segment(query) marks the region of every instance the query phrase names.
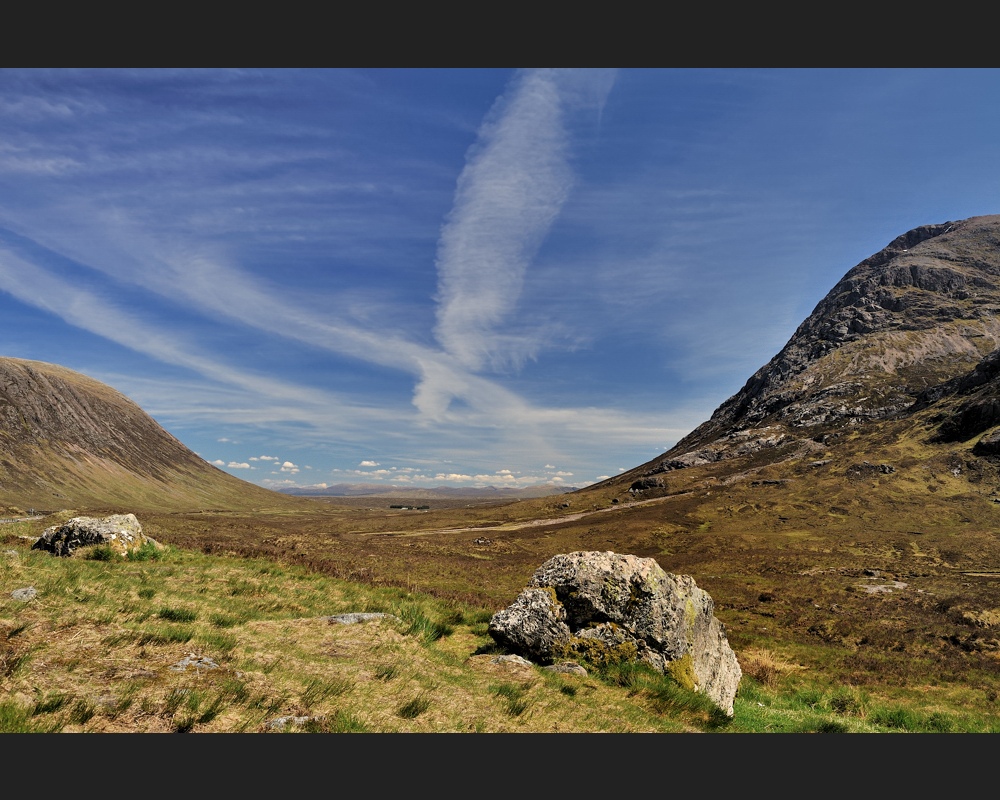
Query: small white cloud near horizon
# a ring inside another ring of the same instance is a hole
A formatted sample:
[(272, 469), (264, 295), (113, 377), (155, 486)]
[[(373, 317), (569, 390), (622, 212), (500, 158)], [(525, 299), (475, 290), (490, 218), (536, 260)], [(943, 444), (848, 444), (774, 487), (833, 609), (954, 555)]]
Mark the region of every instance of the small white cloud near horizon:
[(232, 461), (227, 464), (227, 468), (236, 469), (252, 469), (251, 465), (246, 462), (238, 462)]

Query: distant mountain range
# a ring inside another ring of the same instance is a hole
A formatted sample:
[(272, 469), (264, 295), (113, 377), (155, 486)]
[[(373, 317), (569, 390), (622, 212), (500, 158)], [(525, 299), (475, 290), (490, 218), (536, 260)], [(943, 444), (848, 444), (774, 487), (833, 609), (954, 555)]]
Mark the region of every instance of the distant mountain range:
[(481, 498), (532, 498), (577, 491), (577, 487), (567, 487), (555, 484), (542, 484), (521, 488), (497, 487), (481, 487), (477, 488), (440, 486), (436, 487), (422, 487), (388, 484), (364, 484), (339, 484), (323, 487), (291, 487), (280, 489), (282, 493), (297, 496), (347, 497), (352, 496), (380, 496), (418, 499)]

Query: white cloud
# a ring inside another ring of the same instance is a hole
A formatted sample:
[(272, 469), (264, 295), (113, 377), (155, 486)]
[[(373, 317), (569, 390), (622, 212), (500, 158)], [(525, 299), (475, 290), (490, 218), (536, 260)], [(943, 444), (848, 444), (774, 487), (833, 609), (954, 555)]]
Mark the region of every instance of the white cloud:
[(266, 488), (279, 489), (277, 488), (295, 487), (299, 485), (296, 482), (290, 479), (275, 480), (273, 479), (262, 479), (259, 483)]
[[(525, 272), (567, 198), (574, 178), (569, 162), (569, 143), (563, 119), (568, 89), (576, 102), (585, 94), (578, 91), (588, 74), (557, 70), (540, 70), (520, 73), (496, 103), (480, 129), (477, 141), (467, 154), (466, 164), (458, 180), (453, 208), (447, 218), (437, 247), (438, 303), (436, 335), (443, 348), (466, 369), (478, 370), (487, 364), (494, 368), (521, 361), (534, 353), (535, 343), (500, 328), (519, 300)], [(605, 72), (592, 88), (602, 85), (589, 99), (601, 105), (610, 89)]]
[(226, 462), (225, 461), (220, 459), (217, 459), (211, 462), (211, 463), (216, 466), (220, 467), (225, 466)]
[(359, 467), (375, 467), (379, 466), (379, 462), (374, 461), (370, 460), (365, 460), (359, 463)]
[(249, 463), (244, 462), (240, 462), (230, 461), (226, 466), (232, 469), (252, 469)]

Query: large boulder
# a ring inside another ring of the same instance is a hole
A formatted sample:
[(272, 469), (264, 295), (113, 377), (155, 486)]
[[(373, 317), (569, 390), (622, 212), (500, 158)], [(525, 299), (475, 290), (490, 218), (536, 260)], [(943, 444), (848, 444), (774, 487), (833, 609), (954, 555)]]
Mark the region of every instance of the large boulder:
[(570, 658), (582, 658), (597, 663), (637, 659), (664, 673), (668, 673), (689, 689), (704, 693), (730, 717), (742, 672), (721, 623), (714, 615), (714, 600), (690, 576), (667, 573), (653, 559), (608, 552), (590, 551), (556, 555), (538, 568), (523, 591), (509, 607), (494, 614), (488, 630), (495, 642), (543, 665)]
[(65, 557), (72, 556), (76, 549), (101, 545), (110, 547), (116, 554), (125, 555), (139, 549), (148, 542), (156, 545), (155, 541), (145, 535), (135, 515), (131, 513), (98, 518), (82, 516), (73, 518), (60, 525), (49, 527), (33, 545), (32, 549), (46, 550), (56, 555)]

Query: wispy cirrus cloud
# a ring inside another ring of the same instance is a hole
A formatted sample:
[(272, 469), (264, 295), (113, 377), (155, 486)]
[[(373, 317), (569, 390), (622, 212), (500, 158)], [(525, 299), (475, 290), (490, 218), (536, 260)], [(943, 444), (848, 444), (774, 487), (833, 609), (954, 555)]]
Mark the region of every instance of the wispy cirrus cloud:
[(582, 100), (599, 108), (611, 86), (606, 72), (594, 73), (590, 92), (579, 91), (586, 85), (586, 73), (558, 70), (537, 70), (520, 73), (495, 104), (468, 153), (465, 166), (458, 179), (453, 207), (442, 229), (436, 261), (438, 272), (438, 303), (436, 337), (443, 347), (461, 366), (472, 371), (515, 363), (530, 355), (537, 342), (501, 327), (514, 309), (522, 288), (525, 273), (568, 196), (575, 178), (569, 161), (571, 144), (563, 116)]
[[(609, 440), (625, 447), (675, 438), (689, 430), (682, 411), (665, 423), (657, 410), (616, 412), (583, 400), (575, 407), (525, 379), (531, 357), (556, 349), (546, 335), (570, 319), (556, 303), (528, 305), (538, 292), (539, 251), (577, 192), (581, 120), (598, 120), (617, 76), (610, 70), (530, 70), (515, 74), (480, 127), (455, 185), (454, 160), (442, 159), (390, 174), (350, 168), (355, 153), (334, 143), (336, 127), (307, 131), (278, 124), (247, 125), (239, 116), (187, 91), (164, 136), (148, 137), (158, 118), (108, 117), (97, 100), (71, 110), (90, 116), (77, 137), (35, 137), (29, 127), (6, 149), (10, 168), (37, 172), (23, 203), (17, 195), (18, 175), (0, 176), (11, 195), (1, 204), (0, 289), (75, 326), (175, 369), (158, 378), (116, 366), (116, 384), (170, 422), (223, 424), (282, 432), (279, 443), (258, 440), (225, 466), (249, 470), (267, 461), (286, 473), (301, 468), (284, 458), (290, 441), (351, 443), (348, 463), (371, 469), (399, 457), (390, 444), (369, 447), (377, 434), (443, 464), (449, 451), (464, 460), (453, 468), (429, 467), (424, 477), (463, 475), (468, 479), (526, 480), (545, 464), (579, 463), (578, 454)], [(368, 274), (365, 247), (384, 238), (393, 240), (393, 257)], [(534, 473), (491, 473), (497, 463), (512, 463), (530, 452)], [(144, 77), (120, 75), (119, 94), (109, 94), (107, 108), (133, 93)], [(466, 117), (456, 153), (468, 144), (469, 127), (496, 94), (492, 86), (483, 105)], [(411, 201), (416, 186), (420, 200), (396, 217), (392, 197), (406, 193)], [(592, 331), (583, 311), (572, 317), (573, 335)], [(439, 203), (429, 225), (422, 208), (429, 197)], [(47, 120), (63, 112), (38, 106)], [(439, 181), (425, 189), (425, 178), (434, 171)], [(451, 211), (438, 229), (453, 187)], [(570, 280), (560, 273), (547, 287)], [(277, 451), (282, 458), (249, 455)]]

